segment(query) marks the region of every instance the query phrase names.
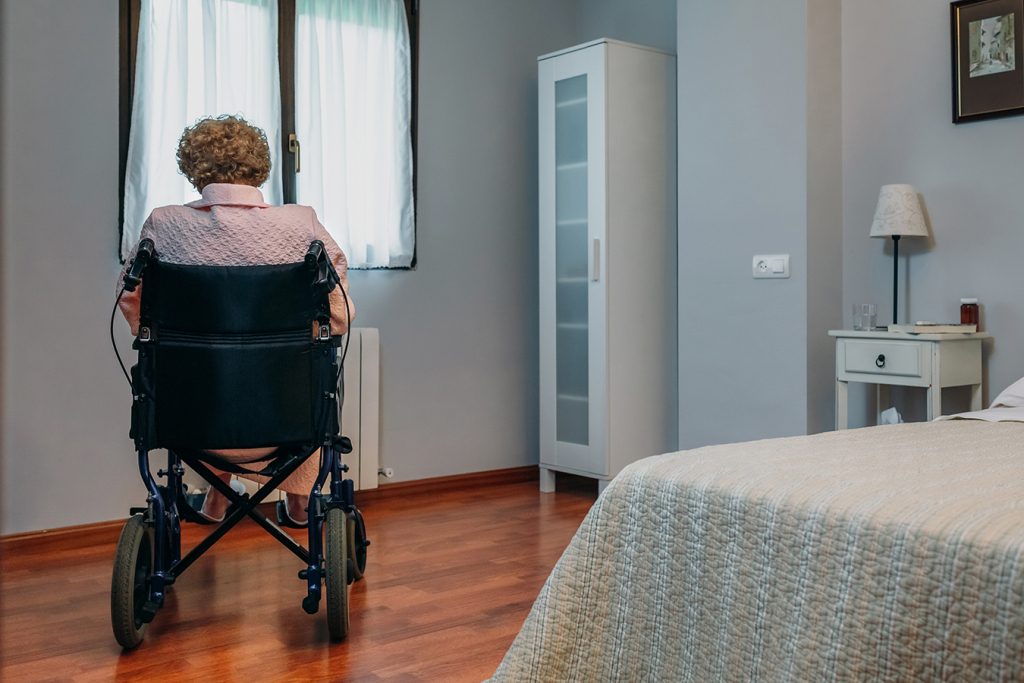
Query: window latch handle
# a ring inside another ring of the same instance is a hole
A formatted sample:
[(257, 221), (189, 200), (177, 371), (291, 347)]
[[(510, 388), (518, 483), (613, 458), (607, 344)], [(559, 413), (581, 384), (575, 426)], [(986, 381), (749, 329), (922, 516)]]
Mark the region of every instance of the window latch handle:
[(295, 173), (300, 172), (300, 144), (295, 133), (289, 135), (288, 147), (289, 151), (295, 155)]

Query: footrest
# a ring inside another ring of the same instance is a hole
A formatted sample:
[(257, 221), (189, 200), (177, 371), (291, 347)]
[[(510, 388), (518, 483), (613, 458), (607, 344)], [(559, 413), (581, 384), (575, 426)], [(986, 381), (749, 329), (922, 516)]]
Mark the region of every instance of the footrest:
[(140, 617), (142, 622), (147, 624), (152, 622), (159, 607), (155, 602), (147, 600), (140, 610)]
[[(209, 524), (197, 511), (193, 506), (193, 500), (188, 497), (188, 495), (196, 496), (196, 494), (183, 494), (179, 499), (180, 503), (177, 508), (180, 516), (184, 521), (197, 524)], [(200, 504), (205, 495), (197, 495)]]

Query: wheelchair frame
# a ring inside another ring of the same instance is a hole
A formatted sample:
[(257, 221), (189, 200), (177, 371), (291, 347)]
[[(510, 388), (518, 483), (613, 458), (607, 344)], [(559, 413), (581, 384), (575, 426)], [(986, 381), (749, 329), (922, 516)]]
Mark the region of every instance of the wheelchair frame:
[[(198, 455), (184, 451), (168, 451), (168, 469), (158, 471), (158, 476), (167, 478), (167, 486), (157, 484), (151, 472), (148, 450), (139, 451), (139, 470), (149, 492), (147, 508), (130, 508), (131, 515), (143, 514), (145, 523), (152, 524), (156, 538), (165, 540), (154, 544), (154, 568), (150, 585), (150, 597), (142, 608), (149, 621), (164, 601), (166, 586), (172, 585), (181, 574), (243, 518), (247, 515), (307, 565), (307, 569), (298, 574), (307, 581), (308, 593), (302, 604), (307, 613), (316, 614), (321, 598), (324, 561), (322, 543), (324, 520), (328, 509), (340, 508), (347, 514), (358, 514), (358, 525), (362, 519), (354, 502), (354, 485), (352, 479), (343, 479), (342, 473), (348, 471), (348, 466), (341, 463), (341, 455), (352, 451), (348, 437), (337, 437), (332, 444), (322, 447), (327, 455), (310, 495), (308, 541), (309, 549), (304, 548), (260, 511), (257, 506), (319, 448), (314, 448), (302, 455), (292, 454), (281, 457), (259, 473), (270, 478), (254, 495), (239, 494), (214, 474)], [(187, 506), (183, 493), (183, 461), (233, 503), (222, 522), (186, 555), (182, 558), (179, 505)], [(217, 468), (238, 474), (252, 472), (220, 460)], [(332, 476), (329, 496), (321, 496), (321, 490), (329, 472)]]
[[(245, 516), (253, 520), (307, 565), (297, 574), (308, 586), (302, 605), (307, 614), (316, 614), (327, 582), (329, 630), (333, 639), (345, 638), (348, 628), (348, 585), (362, 576), (365, 565), (366, 534), (362, 516), (354, 502), (354, 482), (342, 475), (350, 469), (342, 463), (342, 455), (353, 451), (349, 438), (329, 433), (336, 430), (319, 428), (324, 437), (320, 445), (281, 447), (258, 474), (269, 478), (253, 495), (239, 494), (212, 472), (209, 465), (234, 474), (255, 473), (202, 450), (191, 448), (168, 448), (167, 468), (157, 471), (157, 477), (166, 478), (166, 484), (158, 484), (151, 471), (148, 445), (152, 440), (136, 422), (141, 412), (133, 412), (133, 433), (138, 453), (139, 472), (148, 492), (146, 507), (132, 508), (119, 542), (112, 582), (111, 610), (115, 636), (124, 649), (136, 646), (165, 600), (167, 589), (198, 559)], [(269, 494), (319, 449), (321, 461), (318, 474), (309, 495), (308, 516), (308, 548), (304, 548), (257, 508)], [(200, 542), (182, 557), (180, 522), (194, 520), (195, 514), (185, 499), (182, 462), (189, 466), (232, 503), (223, 520)], [(320, 242), (311, 243), (305, 264), (319, 273), (316, 285), (329, 292), (338, 278)], [(333, 346), (332, 359), (337, 355), (336, 343), (324, 331), (330, 311), (320, 306), (320, 334), (313, 338), (316, 346)], [(138, 350), (141, 364), (152, 336), (150, 330), (142, 327), (132, 347)], [(141, 371), (134, 369), (134, 406), (147, 403), (146, 386), (140, 386)], [(324, 392), (325, 405), (336, 410), (344, 398), (336, 386), (334, 392)], [(126, 277), (126, 290), (134, 273), (136, 286), (140, 280), (150, 253), (138, 269), (133, 261)], [(332, 476), (328, 492), (323, 490), (328, 474)], [(328, 548), (332, 539), (342, 548)], [(351, 547), (356, 555), (347, 558)], [(347, 537), (354, 530), (354, 539)]]

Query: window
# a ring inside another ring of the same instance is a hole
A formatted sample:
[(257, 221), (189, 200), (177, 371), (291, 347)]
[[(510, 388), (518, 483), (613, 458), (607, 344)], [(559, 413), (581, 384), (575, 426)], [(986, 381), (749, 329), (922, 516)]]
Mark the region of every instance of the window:
[[(199, 196), (177, 170), (174, 151), (182, 130), (200, 117), (235, 112), (264, 129), (270, 142), (274, 171), (262, 189), (268, 203), (301, 203), (313, 206), (319, 218), (345, 252), (352, 268), (407, 267), (414, 266), (416, 11), (410, 0), (121, 0), (121, 255), (130, 251), (149, 212), (157, 206), (189, 202)], [(289, 136), (296, 136), (295, 154), (289, 151)]]

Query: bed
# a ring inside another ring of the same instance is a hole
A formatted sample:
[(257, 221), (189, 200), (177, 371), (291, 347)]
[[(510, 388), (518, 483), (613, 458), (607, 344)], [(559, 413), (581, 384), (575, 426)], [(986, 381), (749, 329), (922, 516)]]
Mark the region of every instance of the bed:
[(953, 418), (942, 422), (895, 425), (704, 448), (645, 459), (622, 471), (597, 501), (552, 573), (491, 682), (595, 681), (1024, 681), (1024, 423)]

